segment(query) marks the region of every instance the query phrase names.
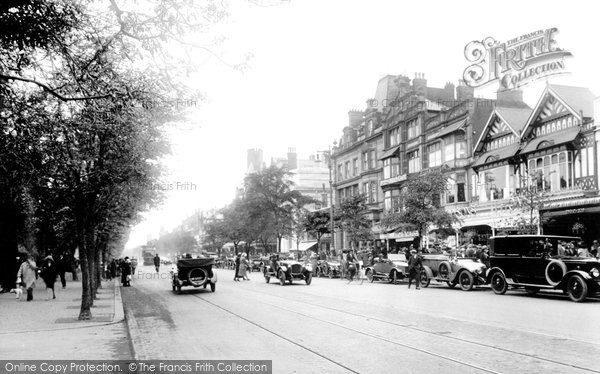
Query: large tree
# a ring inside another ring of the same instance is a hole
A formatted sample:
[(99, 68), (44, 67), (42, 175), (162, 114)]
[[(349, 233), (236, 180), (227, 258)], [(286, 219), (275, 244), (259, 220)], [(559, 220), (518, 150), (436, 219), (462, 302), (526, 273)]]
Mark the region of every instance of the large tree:
[(366, 201), (366, 196), (363, 194), (357, 194), (343, 199), (335, 214), (334, 221), (337, 221), (337, 227), (343, 230), (349, 236), (350, 245), (354, 248), (357, 246), (359, 241), (366, 240), (372, 240), (373, 236), (371, 228), (371, 221), (365, 216), (369, 211)]
[(299, 191), (293, 189), (294, 185), (289, 177), (289, 173), (282, 168), (276, 166), (272, 166), (255, 173), (249, 174), (245, 179), (244, 197), (249, 205), (251, 211), (251, 215), (263, 217), (261, 219), (271, 221), (271, 228), (275, 233), (277, 240), (277, 251), (281, 251), (281, 242), (282, 238), (292, 236), (297, 222), (297, 216), (296, 212), (304, 206), (314, 202), (314, 200), (304, 195)]
[(330, 215), (328, 211), (319, 210), (317, 211), (309, 212), (304, 216), (302, 221), (302, 225), (305, 231), (312, 236), (317, 239), (317, 248), (320, 249), (321, 247), (321, 240), (323, 235), (331, 233), (331, 224)]
[[(130, 227), (140, 220), (139, 213), (160, 201), (160, 194), (153, 186), (159, 184), (161, 175), (160, 160), (167, 150), (161, 133), (164, 125), (183, 118), (181, 109), (172, 104), (184, 97), (195, 99), (194, 92), (184, 82), (187, 73), (195, 71), (194, 55), (189, 53), (191, 45), (215, 56), (208, 47), (194, 42), (194, 32), (207, 29), (225, 15), (220, 6), (209, 1), (201, 4), (182, 0), (149, 0), (140, 5), (111, 0), (109, 8), (96, 1), (68, 1), (10, 0), (0, 4), (0, 43), (3, 53), (0, 57), (0, 95), (2, 108), (0, 112), (0, 180), (6, 181), (0, 185), (0, 253), (6, 282), (14, 278), (14, 259), (18, 245), (26, 246), (29, 252), (74, 250), (78, 248), (82, 267), (83, 292), (80, 319), (91, 318), (91, 307), (98, 286), (101, 262), (108, 253), (119, 249)], [(180, 49), (182, 58), (172, 58), (176, 49)]]
[(400, 208), (398, 211), (390, 212), (382, 219), (382, 226), (389, 228), (396, 228), (400, 226), (411, 227), (418, 231), (421, 247), (423, 244), (423, 236), (427, 235), (431, 225), (434, 225), (441, 229), (444, 228), (451, 229), (451, 225), (455, 221), (455, 217), (441, 206), (441, 197), (447, 189), (447, 179), (441, 171), (430, 171), (424, 172), (412, 178), (404, 185), (400, 195)]

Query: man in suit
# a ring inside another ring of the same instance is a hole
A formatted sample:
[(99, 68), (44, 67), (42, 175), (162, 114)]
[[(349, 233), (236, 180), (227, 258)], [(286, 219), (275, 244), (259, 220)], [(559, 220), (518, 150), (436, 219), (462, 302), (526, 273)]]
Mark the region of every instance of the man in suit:
[(408, 287), (410, 289), (413, 279), (415, 280), (416, 289), (419, 290), (420, 288), (419, 280), (419, 276), (422, 270), (422, 259), (420, 255), (416, 250), (412, 249), (411, 251), (411, 255), (408, 261), (409, 280)]

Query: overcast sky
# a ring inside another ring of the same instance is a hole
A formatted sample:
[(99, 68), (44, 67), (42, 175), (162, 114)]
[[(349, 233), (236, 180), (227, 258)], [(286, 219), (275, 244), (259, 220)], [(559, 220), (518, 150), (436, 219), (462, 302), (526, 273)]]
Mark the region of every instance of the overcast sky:
[[(127, 247), (144, 244), (148, 237), (157, 237), (161, 227), (169, 231), (198, 209), (221, 207), (231, 201), (236, 187), (241, 184), (246, 168), (246, 152), (248, 148), (263, 148), (266, 160), (271, 156), (285, 156), (288, 147), (295, 147), (300, 155), (307, 155), (328, 147), (348, 123), (347, 112), (351, 109), (365, 109), (365, 101), (374, 96), (378, 79), (388, 74), (404, 74), (413, 79), (415, 72), (424, 73), (429, 86), (442, 87), (449, 80), (456, 85), (468, 64), (464, 56), (464, 47), (469, 42), (491, 36), (502, 42), (541, 29), (558, 27), (557, 45), (573, 53), (573, 57), (566, 60), (566, 69), (571, 75), (549, 79), (551, 83), (585, 86), (600, 96), (600, 80), (597, 68), (599, 59), (597, 13), (593, 2), (523, 1), (490, 2), (483, 5), (481, 1), (360, 1), (290, 0), (273, 7), (274, 0), (255, 0), (260, 6), (240, 0), (229, 3), (229, 18), (215, 30), (215, 36), (223, 35), (228, 39), (216, 48), (226, 62), (237, 63), (249, 52), (253, 57), (247, 70), (240, 72), (208, 56), (197, 59), (202, 72), (192, 77), (194, 85), (204, 93), (206, 100), (190, 110), (189, 122), (170, 131), (173, 153), (165, 161), (169, 169), (168, 183), (174, 185), (164, 205), (144, 215), (146, 219), (134, 229)], [(542, 83), (525, 87), (525, 97), (532, 107), (543, 87)], [(477, 96), (489, 97), (495, 86), (476, 91)], [(190, 184), (188, 190), (177, 186), (177, 182)]]

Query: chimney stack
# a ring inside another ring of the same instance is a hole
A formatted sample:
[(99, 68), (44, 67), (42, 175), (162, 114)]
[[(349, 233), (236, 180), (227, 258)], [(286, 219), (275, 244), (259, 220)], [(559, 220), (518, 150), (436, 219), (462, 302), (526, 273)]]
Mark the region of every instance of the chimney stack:
[(457, 100), (460, 101), (464, 101), (469, 100), (474, 98), (474, 88), (470, 87), (466, 85), (464, 80), (459, 80), (459, 84), (456, 88), (456, 92)]
[(413, 84), (413, 89), (417, 95), (425, 97), (426, 96), (427, 88), (427, 81), (425, 78), (424, 73), (416, 73), (414, 78), (412, 82)]

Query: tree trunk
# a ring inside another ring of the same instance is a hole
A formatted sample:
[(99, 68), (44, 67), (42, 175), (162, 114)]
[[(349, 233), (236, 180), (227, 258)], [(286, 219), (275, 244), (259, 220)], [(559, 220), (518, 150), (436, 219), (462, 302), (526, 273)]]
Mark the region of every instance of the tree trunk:
[(92, 318), (91, 310), (92, 302), (92, 297), (90, 281), (89, 276), (89, 269), (90, 265), (88, 261), (87, 250), (83, 244), (79, 249), (81, 263), (82, 293), (82, 298), (80, 312), (79, 316), (79, 320), (88, 320)]

